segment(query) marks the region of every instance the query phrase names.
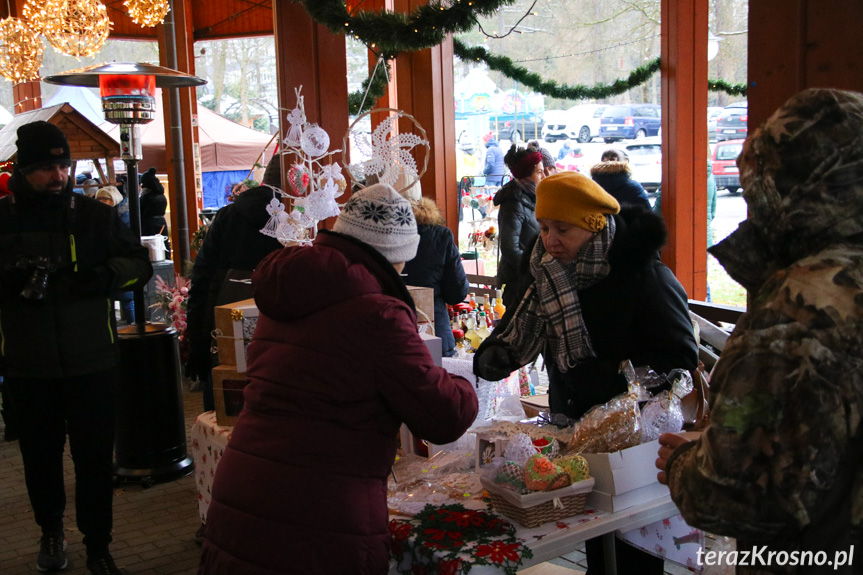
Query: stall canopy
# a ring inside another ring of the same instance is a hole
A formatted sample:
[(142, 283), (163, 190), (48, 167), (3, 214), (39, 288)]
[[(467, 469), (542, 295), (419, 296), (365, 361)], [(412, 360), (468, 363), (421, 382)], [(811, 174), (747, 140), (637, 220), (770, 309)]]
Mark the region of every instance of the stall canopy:
[[(276, 142), (271, 135), (245, 127), (220, 116), (202, 106), (198, 106), (198, 124), (204, 195), (204, 207), (220, 207), (225, 205), (231, 184), (238, 182), (245, 178), (256, 162), (265, 165), (274, 154)], [(142, 172), (154, 166), (159, 174), (171, 174), (166, 153), (165, 134), (161, 93), (155, 97), (157, 110), (156, 118), (150, 123), (140, 126), (143, 159), (139, 163), (139, 168)], [(107, 123), (100, 126), (119, 142), (119, 127)]]
[(60, 87), (43, 107), (49, 107), (66, 102), (70, 104), (80, 113), (97, 126), (105, 122), (101, 100), (94, 90), (82, 87), (64, 85)]

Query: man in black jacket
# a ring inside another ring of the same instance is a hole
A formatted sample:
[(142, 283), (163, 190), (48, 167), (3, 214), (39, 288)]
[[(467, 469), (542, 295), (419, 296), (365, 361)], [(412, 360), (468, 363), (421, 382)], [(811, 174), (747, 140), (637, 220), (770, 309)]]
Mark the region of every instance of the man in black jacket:
[(0, 324), (2, 363), (17, 419), (27, 488), (36, 521), (43, 531), (37, 565), (39, 571), (61, 570), (67, 566), (63, 525), (65, 502), (63, 455), (67, 431), (75, 466), (77, 524), (86, 547), (88, 571), (95, 575), (119, 573), (109, 553), (112, 525), (114, 414), (114, 400), (118, 360), (116, 328), (110, 289), (131, 289), (146, 282), (152, 274), (147, 251), (108, 205), (73, 193), (73, 181), (69, 178), (70, 149), (64, 134), (54, 124), (38, 121), (17, 128), (17, 165), (8, 185), (13, 195), (0, 199)]
[[(252, 297), (250, 283), (243, 290), (243, 284), (226, 285), (222, 290), (229, 272), (233, 272), (231, 279), (250, 278), (252, 271), (267, 254), (282, 247), (278, 240), (261, 233), (270, 217), (266, 207), (274, 197), (281, 197), (269, 186), (280, 187), (279, 157), (275, 156), (268, 165), (263, 180), (264, 185), (248, 189), (239, 195), (235, 200), (218, 211), (206, 235), (202, 246), (195, 259), (187, 305), (187, 334), (190, 344), (190, 357), (188, 363), (187, 375), (193, 379), (198, 379), (202, 385), (204, 411), (215, 410), (211, 376), (213, 357), (210, 350), (212, 346), (212, 332), (215, 326), (214, 307)], [(219, 300), (221, 290), (227, 301)]]

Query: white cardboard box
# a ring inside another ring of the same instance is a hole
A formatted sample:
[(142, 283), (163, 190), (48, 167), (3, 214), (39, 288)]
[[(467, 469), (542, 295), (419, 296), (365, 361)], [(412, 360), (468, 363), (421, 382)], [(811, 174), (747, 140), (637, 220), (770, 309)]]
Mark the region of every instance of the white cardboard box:
[(441, 338), (425, 333), (419, 333), (431, 355), (435, 366), (442, 367), (442, 342)]
[(654, 483), (658, 483), (655, 462), (658, 456), (659, 443), (657, 439), (637, 446), (611, 453), (591, 454), (582, 454), (588, 462), (591, 476), (596, 479), (595, 490), (610, 495), (619, 495)]
[(657, 482), (649, 485), (617, 495), (612, 495), (599, 491), (595, 490), (590, 493), (586, 501), (586, 507), (590, 507), (609, 512), (616, 512), (669, 494), (669, 488)]

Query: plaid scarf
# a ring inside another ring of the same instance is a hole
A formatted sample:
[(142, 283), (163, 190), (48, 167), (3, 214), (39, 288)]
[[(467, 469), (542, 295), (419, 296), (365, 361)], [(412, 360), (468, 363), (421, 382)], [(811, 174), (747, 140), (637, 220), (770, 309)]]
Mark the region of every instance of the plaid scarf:
[(539, 353), (544, 351), (548, 359), (553, 359), (561, 372), (565, 372), (587, 358), (596, 357), (583, 319), (577, 290), (588, 288), (608, 276), (610, 269), (608, 254), (615, 232), (614, 218), (606, 216), (607, 225), (586, 244), (581, 249), (574, 260), (564, 264), (546, 252), (542, 241), (537, 241), (530, 257), (530, 270), (535, 282), (526, 291), (512, 319), (501, 335), (500, 340), (508, 344), (519, 359), (520, 365), (525, 365), (535, 360)]

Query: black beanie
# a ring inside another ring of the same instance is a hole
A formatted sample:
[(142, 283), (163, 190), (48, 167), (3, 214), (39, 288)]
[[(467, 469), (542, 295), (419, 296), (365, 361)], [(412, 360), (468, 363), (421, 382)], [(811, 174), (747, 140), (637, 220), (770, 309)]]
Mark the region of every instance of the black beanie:
[(17, 166), (22, 172), (26, 173), (39, 166), (52, 163), (71, 165), (70, 148), (64, 133), (55, 125), (44, 121), (36, 121), (20, 126), (17, 130)]
[(156, 176), (156, 167), (152, 167), (142, 175), (140, 181), (142, 187), (148, 189), (151, 193), (160, 194), (164, 194), (164, 188), (163, 186)]

